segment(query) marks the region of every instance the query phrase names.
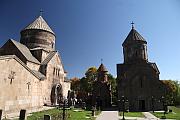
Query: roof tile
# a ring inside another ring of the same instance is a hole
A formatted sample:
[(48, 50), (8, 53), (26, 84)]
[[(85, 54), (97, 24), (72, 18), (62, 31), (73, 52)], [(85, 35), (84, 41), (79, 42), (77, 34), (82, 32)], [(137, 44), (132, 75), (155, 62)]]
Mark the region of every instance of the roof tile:
[(98, 69), (98, 72), (108, 72), (105, 66), (101, 63), (101, 64)]
[(10, 39), (19, 50), (24, 56), (27, 60), (32, 62), (40, 64), (40, 62), (33, 56), (32, 55), (28, 48), (24, 45), (12, 39)]
[(133, 28), (132, 28), (128, 35), (123, 43), (124, 44), (135, 41), (141, 41), (146, 42), (146, 40)]
[(47, 31), (53, 33), (51, 34), (55, 34), (52, 30), (48, 25), (45, 20), (44, 20), (42, 16), (39, 16), (38, 18), (26, 27), (22, 30), (34, 29), (38, 29)]

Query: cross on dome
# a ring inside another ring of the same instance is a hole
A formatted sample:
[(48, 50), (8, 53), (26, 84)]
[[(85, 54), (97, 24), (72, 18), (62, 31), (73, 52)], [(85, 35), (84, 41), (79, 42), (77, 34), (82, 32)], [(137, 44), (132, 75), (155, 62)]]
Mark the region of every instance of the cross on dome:
[(134, 24), (135, 24), (132, 20), (131, 25), (132, 25), (132, 29), (134, 29)]

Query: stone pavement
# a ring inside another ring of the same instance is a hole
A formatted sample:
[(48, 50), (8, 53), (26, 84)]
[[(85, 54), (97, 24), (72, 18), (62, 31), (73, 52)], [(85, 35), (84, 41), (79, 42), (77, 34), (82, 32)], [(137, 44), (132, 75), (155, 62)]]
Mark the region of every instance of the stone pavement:
[(158, 118), (149, 112), (142, 112), (146, 119), (153, 120), (158, 120)]
[[(122, 116), (118, 116), (118, 111), (102, 111), (100, 115), (97, 116), (96, 120), (121, 120), (122, 118)], [(128, 120), (160, 120), (158, 118), (153, 115), (149, 112), (143, 112), (143, 113), (145, 117), (146, 118), (134, 117), (126, 117), (125, 115), (125, 119)]]
[[(137, 117), (126, 117), (125, 115), (125, 120), (150, 120), (148, 119)], [(120, 115), (119, 120), (122, 120), (122, 116), (121, 117)]]
[[(118, 116), (118, 111), (102, 111), (100, 115), (97, 116), (96, 120), (122, 120), (122, 116)], [(128, 120), (162, 120), (158, 118), (149, 112), (142, 112), (145, 117), (144, 118), (138, 117), (126, 117), (125, 115), (125, 119)], [(172, 119), (162, 119), (165, 120), (174, 120)]]
[(97, 116), (96, 120), (119, 120), (118, 111), (102, 111), (100, 115)]

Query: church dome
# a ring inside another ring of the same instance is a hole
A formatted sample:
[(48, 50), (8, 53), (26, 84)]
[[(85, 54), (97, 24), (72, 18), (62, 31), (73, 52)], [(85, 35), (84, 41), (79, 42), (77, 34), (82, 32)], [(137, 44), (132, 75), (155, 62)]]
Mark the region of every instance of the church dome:
[(45, 20), (44, 20), (42, 16), (39, 16), (36, 20), (23, 29), (24, 30), (37, 29), (47, 31), (53, 33), (51, 34), (55, 34), (52, 30), (48, 25)]
[(142, 42), (147, 43), (145, 39), (137, 32), (137, 29), (136, 31), (134, 27), (132, 27), (132, 28), (128, 35), (123, 43), (123, 45), (134, 42)]
[(31, 23), (21, 31), (21, 37), (20, 42), (25, 45), (30, 49), (33, 49), (39, 47), (37, 48), (42, 48), (46, 50), (51, 51), (55, 50), (55, 34), (43, 18), (44, 17), (40, 16), (38, 17)]
[(122, 45), (123, 46), (124, 62), (129, 63), (136, 63), (141, 62), (142, 64), (142, 60), (144, 62), (146, 62), (148, 61), (147, 50), (147, 43), (145, 39), (135, 30), (134, 26), (132, 26), (132, 28)]
[(101, 65), (99, 67), (97, 71), (100, 72), (108, 72), (105, 66), (101, 63)]

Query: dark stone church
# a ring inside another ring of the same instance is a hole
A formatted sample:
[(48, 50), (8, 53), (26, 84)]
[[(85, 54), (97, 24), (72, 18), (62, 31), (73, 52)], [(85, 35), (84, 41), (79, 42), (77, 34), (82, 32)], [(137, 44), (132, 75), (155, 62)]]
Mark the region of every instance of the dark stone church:
[(108, 71), (105, 66), (101, 63), (101, 64), (98, 69), (97, 72), (97, 79), (98, 80), (94, 81), (93, 86), (93, 97), (94, 105), (95, 103), (97, 108), (99, 108), (100, 106), (101, 110), (105, 108), (107, 108), (111, 106), (111, 88), (110, 83), (108, 79), (107, 72), (108, 74)]
[[(125, 62), (121, 64), (117, 64), (117, 73), (118, 93), (118, 99), (120, 103), (123, 96), (127, 101), (128, 99), (129, 106), (129, 110), (132, 111), (144, 111), (155, 110), (159, 110), (163, 109), (162, 101), (161, 100), (162, 96), (164, 96), (165, 92), (165, 87), (163, 83), (159, 80), (159, 75), (160, 73), (156, 64), (148, 61), (147, 47), (147, 43), (145, 39), (136, 31), (133, 25), (132, 24), (132, 28), (130, 32), (125, 40), (122, 45), (123, 47), (124, 61)], [(122, 104), (120, 104), (120, 107), (122, 107)]]

